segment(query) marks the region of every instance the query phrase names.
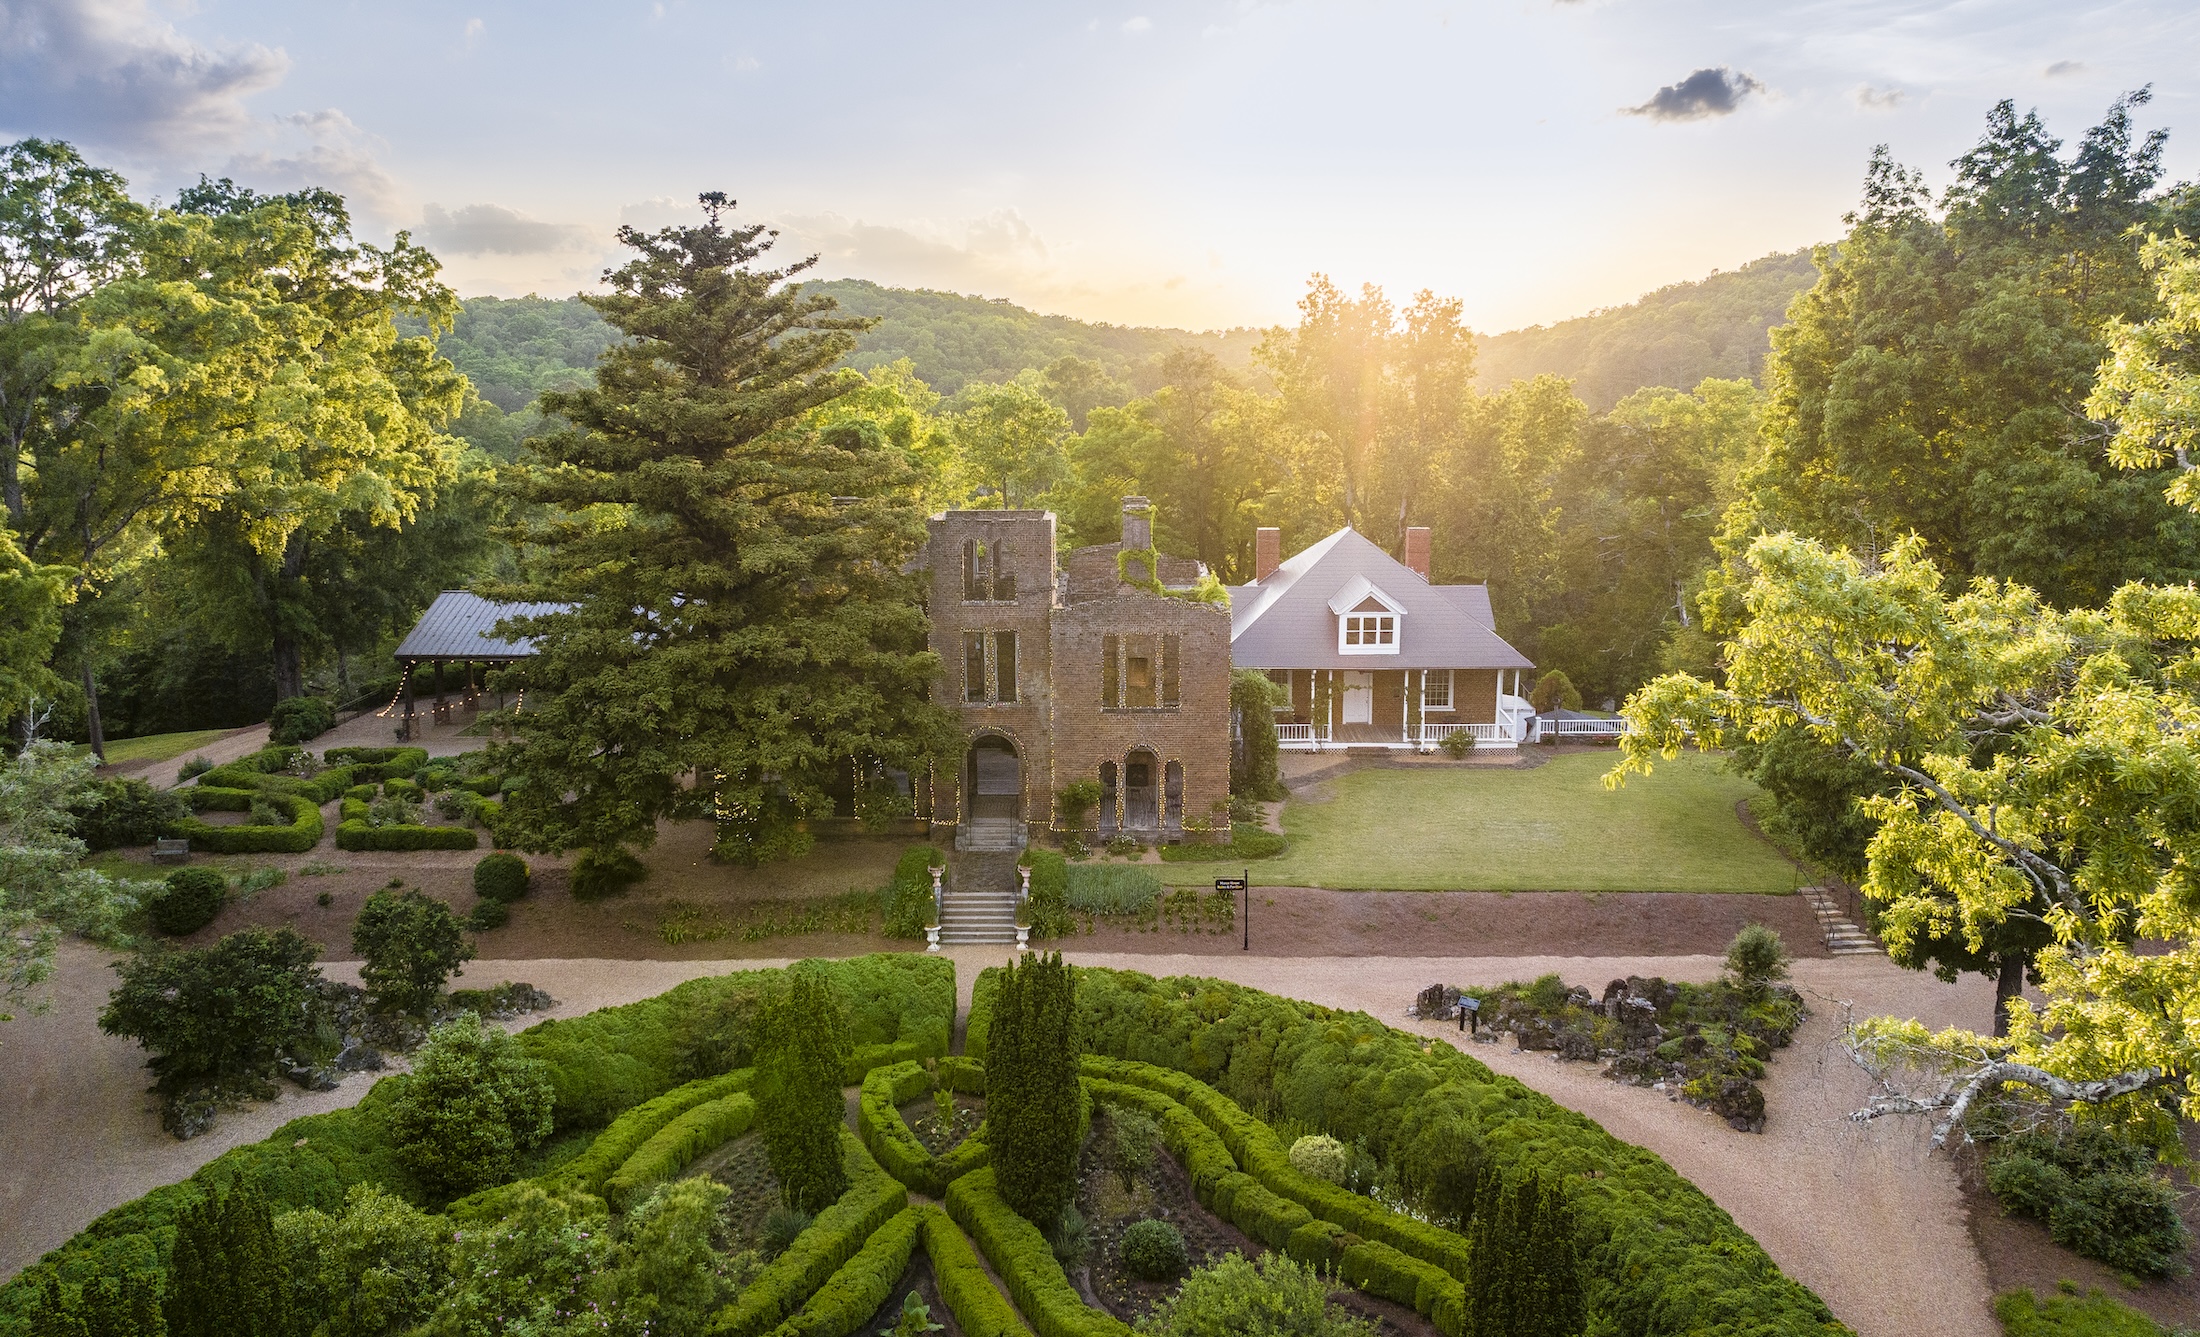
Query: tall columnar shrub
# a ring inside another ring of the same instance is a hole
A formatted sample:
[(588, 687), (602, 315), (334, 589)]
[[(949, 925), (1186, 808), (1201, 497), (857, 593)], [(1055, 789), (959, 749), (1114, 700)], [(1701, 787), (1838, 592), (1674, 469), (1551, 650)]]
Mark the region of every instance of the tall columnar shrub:
[(1467, 1281), (1465, 1337), (1578, 1337), (1584, 1326), (1583, 1294), (1575, 1240), (1577, 1223), (1561, 1182), (1536, 1172), (1504, 1184), (1494, 1166), (1487, 1167), (1475, 1196), (1479, 1207), (1468, 1234), (1470, 1263)]
[(814, 968), (796, 971), (785, 990), (767, 997), (763, 1021), (764, 1039), (757, 1052), (758, 1079), (755, 1092), (764, 1144), (786, 1205), (809, 1213), (823, 1210), (848, 1190), (841, 1141), (845, 1110), (842, 1086), (849, 1049), (845, 1016), (828, 980)]
[(203, 1197), (181, 1215), (171, 1255), (163, 1313), (169, 1337), (227, 1337), (245, 1333), (289, 1337), (294, 1328), (288, 1273), (273, 1229), (270, 1203), (252, 1180), (239, 1176), (226, 1190)]
[(1082, 1105), (1078, 1076), (1072, 971), (1057, 953), (1028, 955), (1001, 974), (986, 1050), (989, 1143), (1000, 1196), (1013, 1209), (1044, 1231), (1053, 1232), (1074, 1195)]
[(1232, 755), (1231, 794), (1258, 802), (1284, 799), (1286, 792), (1280, 778), (1279, 745), (1272, 711), (1288, 703), (1288, 694), (1259, 670), (1237, 669), (1232, 674), (1231, 703), (1238, 720), (1240, 743)]
[(386, 889), (368, 898), (355, 922), (351, 946), (362, 957), (361, 980), (375, 1006), (417, 1015), (428, 1013), (447, 979), (476, 954), (458, 919), (445, 904), (412, 889), (400, 895)]

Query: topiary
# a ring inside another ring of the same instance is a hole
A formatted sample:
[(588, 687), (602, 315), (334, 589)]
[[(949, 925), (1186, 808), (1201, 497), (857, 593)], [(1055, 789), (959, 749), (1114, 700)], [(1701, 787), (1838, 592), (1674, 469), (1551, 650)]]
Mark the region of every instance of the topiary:
[(277, 744), (298, 744), (318, 736), (334, 726), (334, 710), (328, 702), (316, 697), (299, 696), (277, 702), (270, 716), (270, 741)]
[(524, 897), (529, 887), (530, 869), (526, 862), (517, 855), (499, 852), (485, 857), (476, 864), (473, 873), (473, 887), (478, 896), (488, 900), (508, 903)]
[(212, 922), (219, 912), (226, 898), (227, 880), (219, 873), (207, 868), (185, 868), (173, 871), (164, 879), (163, 888), (149, 904), (149, 914), (154, 927), (164, 933), (175, 936), (190, 934)]
[(1185, 1270), (1189, 1260), (1187, 1247), (1179, 1230), (1171, 1223), (1155, 1218), (1136, 1221), (1124, 1230), (1119, 1245), (1119, 1254), (1126, 1270), (1142, 1280), (1161, 1281), (1173, 1278)]
[(1789, 956), (1777, 931), (1763, 924), (1753, 923), (1744, 926), (1730, 944), (1725, 957), (1726, 968), (1739, 986), (1753, 991), (1788, 976)]
[(505, 902), (493, 899), (482, 899), (473, 906), (466, 919), (468, 927), (477, 931), (501, 927), (509, 921), (510, 913), (508, 906)]
[(1343, 1144), (1333, 1137), (1321, 1134), (1313, 1134), (1298, 1138), (1289, 1149), (1290, 1164), (1300, 1173), (1332, 1184), (1343, 1185), (1346, 1181), (1349, 1164), (1349, 1156)]

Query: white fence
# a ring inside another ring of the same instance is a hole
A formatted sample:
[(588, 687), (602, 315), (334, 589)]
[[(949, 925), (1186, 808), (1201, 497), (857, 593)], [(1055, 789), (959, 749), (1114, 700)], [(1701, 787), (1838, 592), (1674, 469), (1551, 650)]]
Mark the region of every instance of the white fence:
[(1536, 730), (1535, 739), (1539, 742), (1549, 738), (1577, 738), (1606, 739), (1620, 737), (1630, 731), (1625, 717), (1568, 719), (1553, 719), (1539, 716), (1535, 722)]
[(1310, 724), (1288, 723), (1277, 723), (1276, 728), (1279, 747), (1289, 749), (1318, 750), (1328, 741), (1329, 731), (1327, 727)]

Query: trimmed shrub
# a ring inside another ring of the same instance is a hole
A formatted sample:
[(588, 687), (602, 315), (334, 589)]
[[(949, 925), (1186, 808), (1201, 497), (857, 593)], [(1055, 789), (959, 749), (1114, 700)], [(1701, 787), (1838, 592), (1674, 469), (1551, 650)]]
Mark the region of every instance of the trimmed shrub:
[(637, 857), (622, 848), (614, 847), (607, 850), (583, 849), (570, 867), (569, 884), (572, 896), (584, 900), (598, 899), (622, 893), (630, 885), (641, 880), (647, 872)]
[(529, 888), (530, 870), (525, 860), (516, 855), (499, 852), (485, 857), (474, 866), (472, 881), (475, 893), (485, 899), (509, 903), (524, 897)]
[(1135, 1276), (1148, 1281), (1160, 1281), (1172, 1278), (1184, 1271), (1189, 1260), (1187, 1247), (1179, 1230), (1167, 1221), (1151, 1218), (1135, 1222), (1126, 1228), (1120, 1238), (1118, 1248), (1123, 1265)]
[[(947, 1154), (935, 1158), (909, 1128), (898, 1107), (935, 1089), (935, 1077), (913, 1060), (873, 1069), (863, 1078), (858, 1115), (859, 1136), (884, 1169), (907, 1186), (934, 1198), (942, 1195), (951, 1181), (987, 1163), (990, 1154), (984, 1140), (987, 1132), (983, 1123)], [(982, 1069), (977, 1088), (982, 1092)]]
[(269, 719), (270, 741), (279, 744), (299, 744), (316, 737), (334, 727), (335, 711), (329, 702), (318, 697), (300, 696), (276, 702)]
[(995, 1182), (995, 1169), (989, 1166), (959, 1178), (947, 1189), (946, 1211), (974, 1241), (1008, 1289), (1020, 1314), (1029, 1321), (1037, 1337), (1131, 1337), (1132, 1329), (1111, 1315), (1087, 1306), (1069, 1282), (1044, 1234), (1000, 1199)]
[(1213, 1333), (1289, 1333), (1296, 1337), (1376, 1337), (1377, 1323), (1356, 1317), (1328, 1300), (1333, 1280), (1285, 1256), (1268, 1254), (1255, 1263), (1234, 1252), (1192, 1273), (1176, 1294), (1163, 1300), (1140, 1326), (1146, 1337), (1205, 1337)]
[(729, 1095), (683, 1112), (652, 1136), (604, 1184), (603, 1195), (615, 1210), (624, 1211), (659, 1183), (669, 1180), (699, 1156), (746, 1132), (755, 1119), (756, 1104), (746, 1092)]
[(1288, 1157), (1292, 1167), (1303, 1175), (1340, 1186), (1345, 1183), (1348, 1157), (1345, 1147), (1334, 1138), (1321, 1134), (1300, 1137), (1289, 1149)]
[(162, 889), (148, 904), (149, 917), (155, 928), (166, 935), (181, 936), (192, 933), (212, 922), (219, 912), (227, 896), (227, 881), (220, 873), (208, 868), (182, 868), (172, 872), (163, 880)]
[(371, 748), (367, 747), (340, 747), (328, 749), (323, 755), (325, 761), (332, 766), (349, 766), (353, 771), (354, 783), (379, 783), (392, 777), (409, 777), (426, 764), (428, 757), (425, 749), (414, 747)]
[(929, 1204), (919, 1204), (923, 1242), (941, 1298), (966, 1337), (1030, 1337), (1029, 1330), (1015, 1310), (994, 1285), (978, 1253), (946, 1211)]
[(195, 851), (219, 853), (302, 853), (315, 847), (326, 830), (318, 806), (307, 798), (287, 793), (194, 786), (184, 794), (193, 811), (251, 811), (256, 799), (290, 817), (287, 826), (215, 826), (190, 817), (172, 824), (164, 834), (187, 839)]
[(503, 927), (511, 919), (508, 904), (493, 900), (479, 900), (470, 910), (465, 920), (468, 927), (478, 932)]
[(907, 1206), (906, 1189), (878, 1166), (852, 1132), (840, 1131), (844, 1172), (850, 1186), (832, 1205), (824, 1209), (787, 1249), (765, 1267), (731, 1304), (720, 1310), (709, 1328), (714, 1337), (755, 1337), (778, 1326), (859, 1251), (870, 1235)]
[[(374, 826), (368, 820), (351, 818), (347, 816), (337, 827), (336, 842), (338, 848), (348, 851), (402, 851), (436, 849), (455, 850), (470, 850), (478, 847), (478, 834), (470, 828), (453, 826), (400, 825)], [(353, 801), (346, 800), (347, 809)]]
[(1233, 828), (1231, 842), (1226, 844), (1187, 843), (1162, 846), (1160, 855), (1165, 862), (1234, 862), (1259, 860), (1274, 857), (1285, 852), (1290, 844), (1286, 836), (1255, 827)]
[(797, 1313), (772, 1330), (772, 1337), (853, 1337), (892, 1295), (919, 1241), (924, 1211), (938, 1212), (938, 1208), (920, 1205), (905, 1207), (874, 1232), (852, 1258), (839, 1268)]
[(96, 781), (70, 803), (77, 833), (89, 850), (98, 851), (119, 847), (149, 844), (165, 830), (188, 815), (189, 809), (182, 796), (171, 791), (157, 790), (143, 780), (121, 778)]

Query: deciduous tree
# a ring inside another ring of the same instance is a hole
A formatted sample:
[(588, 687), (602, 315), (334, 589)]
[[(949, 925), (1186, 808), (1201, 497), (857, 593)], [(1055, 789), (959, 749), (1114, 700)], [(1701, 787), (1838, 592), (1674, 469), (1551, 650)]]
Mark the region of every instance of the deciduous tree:
[(368, 898), (354, 922), (351, 947), (362, 957), (361, 980), (374, 1006), (424, 1017), (433, 1007), (446, 981), (477, 953), (457, 917), (445, 903), (412, 889), (400, 893), (384, 888)]
[(251, 927), (229, 935), (207, 948), (141, 955), (121, 963), (119, 983), (98, 1021), (103, 1032), (136, 1040), (153, 1055), (148, 1061), (163, 1092), (175, 1093), (199, 1084), (256, 1092), (266, 1090), (277, 1060), (311, 1036), (318, 947), (292, 930)]

